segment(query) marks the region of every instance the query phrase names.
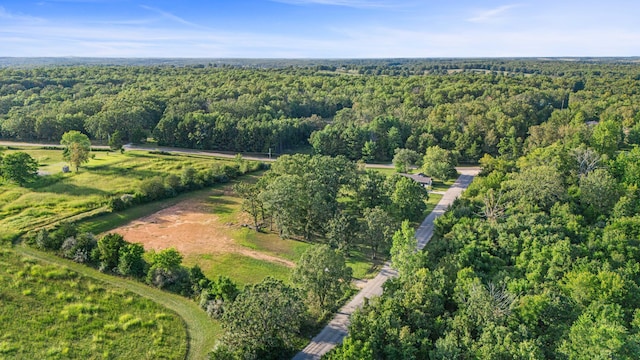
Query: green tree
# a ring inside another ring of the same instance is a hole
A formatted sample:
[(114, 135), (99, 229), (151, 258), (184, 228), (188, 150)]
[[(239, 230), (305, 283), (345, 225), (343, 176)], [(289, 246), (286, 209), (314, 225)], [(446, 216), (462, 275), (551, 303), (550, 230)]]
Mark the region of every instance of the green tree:
[(389, 190), (386, 176), (377, 171), (370, 169), (368, 169), (357, 178), (355, 186), (355, 201), (359, 210), (363, 211), (368, 208), (373, 208), (378, 206), (385, 207), (388, 205), (389, 201), (388, 194)]
[(580, 200), (585, 206), (589, 207), (594, 211), (595, 215), (608, 215), (618, 201), (622, 193), (621, 188), (616, 179), (612, 177), (606, 169), (597, 169), (581, 177), (579, 182), (580, 196)]
[(181, 265), (183, 257), (177, 250), (173, 248), (165, 249), (159, 252), (154, 254), (152, 262), (155, 267), (166, 269), (173, 269), (178, 267)]
[(327, 227), (327, 231), (325, 235), (331, 247), (341, 250), (347, 257), (355, 241), (355, 235), (358, 229), (358, 225), (356, 217), (341, 211), (339, 214), (330, 220)]
[(623, 141), (624, 137), (622, 126), (619, 122), (612, 120), (605, 120), (600, 122), (594, 127), (591, 139), (591, 144), (599, 153), (606, 154), (612, 157)]
[(152, 264), (147, 274), (147, 282), (159, 288), (187, 296), (191, 295), (193, 289), (191, 285), (190, 273), (185, 267), (181, 266), (182, 256), (177, 250), (170, 248), (154, 254), (152, 258)]
[(428, 191), (421, 185), (417, 182), (407, 177), (396, 175), (397, 177), (393, 191), (390, 196), (392, 212), (396, 219), (401, 220), (408, 219), (412, 221), (416, 221), (421, 220), (426, 210), (426, 202), (428, 199)]
[(60, 143), (65, 146), (63, 154), (64, 159), (76, 168), (76, 173), (79, 169), (79, 166), (89, 161), (89, 155), (91, 148), (91, 143), (88, 137), (78, 131), (72, 130), (63, 134)]
[(362, 150), (362, 160), (366, 162), (371, 162), (375, 160), (375, 155), (378, 150), (378, 147), (376, 142), (371, 140), (365, 142), (363, 147)]
[(310, 248), (302, 255), (297, 265), (292, 274), (292, 281), (306, 292), (310, 301), (318, 308), (322, 311), (327, 310), (334, 310), (337, 306), (337, 301), (342, 298), (350, 285), (352, 273), (352, 269), (346, 265), (344, 255), (337, 251), (332, 249), (327, 245), (321, 245)]
[(242, 208), (243, 211), (248, 213), (252, 218), (255, 231), (259, 231), (259, 217), (264, 211), (262, 202), (260, 199), (260, 190), (256, 184), (252, 184), (245, 182), (238, 182), (233, 187), (234, 192), (243, 199)]
[(548, 210), (557, 202), (561, 201), (566, 198), (566, 191), (563, 182), (562, 176), (554, 167), (543, 165), (541, 166), (533, 166), (525, 168), (519, 173), (512, 175), (512, 180), (507, 181), (506, 184), (508, 191), (505, 195), (514, 202), (519, 202), (526, 205), (535, 206), (542, 210)]
[(121, 247), (119, 252), (118, 271), (121, 275), (127, 276), (142, 277), (145, 273), (145, 268), (147, 265), (143, 258), (144, 253), (144, 249), (142, 245), (137, 243), (132, 244), (128, 243)]
[(116, 130), (109, 138), (108, 144), (111, 150), (114, 151), (118, 151), (122, 152), (123, 150), (123, 146), (124, 144), (122, 135), (120, 131)]
[(563, 341), (559, 350), (571, 360), (592, 359), (635, 359), (640, 353), (629, 351), (633, 348), (627, 346), (628, 340), (628, 332), (624, 325), (622, 312), (620, 306), (611, 304), (612, 305), (598, 305), (590, 307), (586, 312), (581, 315), (571, 327), (568, 340)]
[(390, 252), (392, 266), (399, 271), (400, 276), (413, 274), (418, 265), (417, 244), (417, 240), (415, 236), (415, 229), (411, 228), (410, 222), (406, 220), (401, 223), (401, 228), (394, 233), (392, 240), (392, 244)]
[(392, 161), (394, 165), (396, 172), (401, 173), (406, 173), (411, 165), (417, 164), (420, 159), (420, 155), (416, 151), (409, 149), (403, 149), (397, 148), (395, 150), (395, 154)]
[(28, 182), (33, 180), (37, 177), (38, 165), (37, 161), (28, 154), (23, 152), (14, 152), (6, 155), (0, 159), (0, 175), (6, 179), (14, 182), (22, 186)]
[(455, 165), (455, 160), (450, 151), (443, 149), (438, 146), (432, 146), (427, 149), (423, 158), (423, 164), (422, 171), (427, 174), (442, 180), (447, 180), (456, 174)]
[(222, 318), (222, 326), (226, 331), (222, 341), (228, 352), (234, 354), (241, 359), (281, 359), (292, 355), (296, 345), (296, 338), (305, 319), (306, 310), (304, 304), (296, 290), (281, 281), (268, 277), (260, 283), (248, 286), (238, 296), (225, 312)]
[(105, 235), (98, 241), (97, 248), (99, 253), (98, 258), (100, 262), (100, 269), (108, 271), (111, 271), (116, 269), (118, 265), (120, 257), (120, 249), (127, 244), (122, 235), (115, 233), (110, 233)]
[(376, 260), (378, 255), (387, 251), (396, 227), (392, 219), (382, 208), (377, 207), (375, 208), (365, 210), (364, 217), (364, 223), (361, 235), (364, 243), (367, 244), (371, 251), (371, 259)]

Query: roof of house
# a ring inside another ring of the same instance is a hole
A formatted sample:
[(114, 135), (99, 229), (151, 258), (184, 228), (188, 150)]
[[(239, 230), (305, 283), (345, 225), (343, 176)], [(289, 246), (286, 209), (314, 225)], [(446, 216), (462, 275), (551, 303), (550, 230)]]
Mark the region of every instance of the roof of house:
[(401, 175), (412, 179), (417, 182), (421, 184), (431, 185), (432, 183), (432, 178), (422, 173), (414, 174), (408, 174), (402, 173)]

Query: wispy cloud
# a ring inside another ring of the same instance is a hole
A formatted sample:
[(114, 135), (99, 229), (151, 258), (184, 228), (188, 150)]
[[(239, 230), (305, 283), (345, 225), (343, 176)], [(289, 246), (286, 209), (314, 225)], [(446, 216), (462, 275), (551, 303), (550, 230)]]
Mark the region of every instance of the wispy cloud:
[(0, 19), (18, 21), (25, 22), (41, 22), (45, 21), (44, 19), (27, 15), (13, 13), (6, 10), (4, 7), (0, 6)]
[(187, 20), (172, 13), (153, 7), (145, 5), (140, 5), (141, 8), (154, 12), (161, 15), (165, 18), (169, 19), (181, 24), (196, 28), (204, 29), (208, 29), (207, 27), (191, 22)]
[(517, 4), (512, 4), (510, 5), (505, 5), (501, 6), (491, 9), (479, 11), (472, 17), (467, 19), (467, 21), (477, 23), (489, 23), (498, 21), (504, 19), (506, 14), (512, 9), (523, 5)]
[(381, 8), (390, 7), (394, 6), (394, 3), (387, 1), (355, 0), (271, 0), (271, 1), (295, 5), (322, 5), (337, 6), (357, 8)]

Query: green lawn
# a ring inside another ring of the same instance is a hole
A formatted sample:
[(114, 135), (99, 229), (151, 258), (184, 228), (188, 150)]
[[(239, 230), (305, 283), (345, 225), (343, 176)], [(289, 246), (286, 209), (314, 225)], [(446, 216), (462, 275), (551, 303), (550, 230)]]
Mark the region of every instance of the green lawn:
[[(3, 270), (0, 276), (0, 322), (2, 329), (0, 336), (0, 358), (63, 359), (107, 359), (124, 358), (136, 353), (136, 358), (159, 359), (183, 359), (188, 353), (186, 325), (178, 314), (162, 306), (159, 297), (171, 297), (146, 288), (143, 295), (153, 292), (155, 296), (141, 297), (135, 290), (145, 285), (121, 286), (122, 279), (103, 281), (93, 274), (88, 277), (75, 272), (79, 266), (82, 273), (95, 271), (83, 266), (58, 265), (60, 259), (47, 254), (36, 254), (46, 257), (45, 261), (31, 256), (31, 250), (24, 248), (14, 249), (0, 248), (0, 264)], [(212, 336), (218, 331), (214, 324), (209, 332)]]
[(254, 250), (295, 262), (298, 260), (305, 251), (313, 246), (312, 244), (294, 240), (284, 239), (280, 239), (279, 236), (273, 233), (260, 233), (248, 228), (243, 228), (233, 233), (233, 237), (238, 244), (248, 248)]
[(224, 254), (208, 254), (186, 255), (182, 263), (187, 266), (199, 265), (207, 277), (211, 279), (216, 279), (218, 275), (222, 275), (227, 276), (240, 285), (252, 284), (262, 281), (265, 277), (270, 276), (288, 282), (292, 269), (287, 266), (268, 261), (261, 260), (235, 253), (228, 253)]

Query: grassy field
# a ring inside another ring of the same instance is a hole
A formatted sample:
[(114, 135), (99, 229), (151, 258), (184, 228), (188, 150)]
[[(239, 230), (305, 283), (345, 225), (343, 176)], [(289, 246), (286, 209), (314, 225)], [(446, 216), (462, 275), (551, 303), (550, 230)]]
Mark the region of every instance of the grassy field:
[[(162, 155), (133, 151), (122, 154), (105, 152), (92, 152), (93, 158), (84, 166), (80, 168), (80, 172), (63, 174), (60, 170), (64, 164), (61, 150), (43, 150), (31, 148), (19, 149), (28, 153), (41, 163), (41, 172), (48, 175), (40, 177), (35, 183), (22, 187), (7, 183), (0, 185), (0, 228), (4, 229), (0, 237), (9, 238), (32, 229), (51, 224), (59, 221), (76, 217), (80, 214), (92, 215), (87, 212), (99, 213), (108, 211), (105, 205), (110, 196), (128, 193), (134, 193), (142, 180), (156, 176), (179, 175), (187, 166), (197, 170), (211, 168), (225, 163), (230, 164), (232, 160), (215, 159), (211, 157), (194, 155)], [(6, 150), (7, 154), (17, 150)]]
[(109, 359), (122, 358), (136, 354), (137, 359), (183, 359), (187, 353), (187, 333), (182, 319), (174, 312), (121, 286), (115, 287), (111, 284), (81, 275), (66, 266), (50, 264), (11, 249), (0, 248), (0, 264), (3, 270), (0, 276), (0, 322), (2, 329), (0, 336), (0, 358), (65, 359)]

